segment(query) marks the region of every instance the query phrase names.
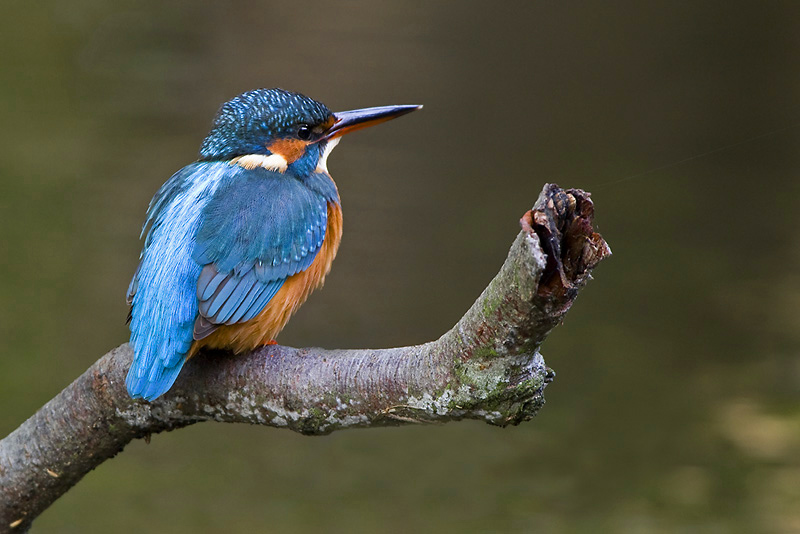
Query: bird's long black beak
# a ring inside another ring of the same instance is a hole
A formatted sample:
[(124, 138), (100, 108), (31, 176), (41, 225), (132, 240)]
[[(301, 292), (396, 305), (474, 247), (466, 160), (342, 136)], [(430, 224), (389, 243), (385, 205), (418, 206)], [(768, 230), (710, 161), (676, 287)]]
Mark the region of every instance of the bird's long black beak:
[(323, 138), (328, 140), (339, 137), (348, 133), (384, 122), (401, 116), (422, 108), (422, 105), (397, 105), (391, 106), (374, 107), (350, 111), (338, 112), (334, 114), (335, 122), (326, 133)]

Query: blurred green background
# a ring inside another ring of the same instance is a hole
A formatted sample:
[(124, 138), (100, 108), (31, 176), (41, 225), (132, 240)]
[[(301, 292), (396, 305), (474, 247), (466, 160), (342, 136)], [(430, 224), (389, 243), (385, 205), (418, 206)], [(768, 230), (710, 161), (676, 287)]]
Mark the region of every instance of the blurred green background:
[(0, 214), (0, 435), (7, 434), (105, 352), (127, 340), (125, 292), (140, 250), (138, 235), (148, 200), (170, 174), (193, 160), (219, 103), (247, 89), (278, 86), (307, 93), (335, 110), (386, 104), (424, 103), (425, 111), (346, 139), (328, 163), (342, 193), (346, 232), (326, 289), (314, 295), (278, 339), (285, 345), (334, 347), (386, 347), (435, 339), (458, 319), (500, 267), (525, 211), (546, 182), (590, 190), (597, 206), (597, 226), (614, 250), (542, 351), (559, 376), (546, 392), (548, 404), (534, 421), (508, 430), (477, 423), (351, 431), (315, 439), (261, 426), (203, 424), (136, 443), (86, 477), (37, 521), (33, 532), (632, 532), (800, 532), (800, 240), (795, 229), (800, 197), (800, 4), (793, 2), (328, 2), (152, 2), (77, 0), (34, 3), (5, 0), (0, 30)]

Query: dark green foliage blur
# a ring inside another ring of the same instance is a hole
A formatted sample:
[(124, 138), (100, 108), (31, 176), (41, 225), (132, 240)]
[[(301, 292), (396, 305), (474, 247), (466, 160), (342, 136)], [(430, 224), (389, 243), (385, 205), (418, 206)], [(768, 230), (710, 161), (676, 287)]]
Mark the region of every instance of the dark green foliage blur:
[(313, 296), (278, 340), (284, 344), (335, 347), (393, 346), (435, 339), (458, 319), (498, 269), (518, 229), (517, 221), (546, 182), (590, 190), (597, 206), (597, 226), (614, 251), (542, 350), (558, 377), (546, 392), (548, 404), (533, 422), (504, 430), (477, 423), (355, 431), (315, 439), (263, 427), (205, 424), (139, 441), (89, 475), (36, 522), (35, 532), (666, 532), (800, 532), (800, 239), (796, 230), (800, 195), (800, 6), (797, 2), (328, 2), (113, 2), (78, 0), (37, 3), (6, 0), (0, 25), (0, 406), (0, 436), (8, 433), (108, 350), (126, 341), (124, 294), (140, 253), (139, 230), (149, 198), (171, 173), (193, 160), (219, 103), (250, 88), (278, 86), (305, 93), (336, 110), (387, 104), (424, 103), (423, 112), (346, 138), (328, 162), (344, 201), (344, 241), (325, 289)]

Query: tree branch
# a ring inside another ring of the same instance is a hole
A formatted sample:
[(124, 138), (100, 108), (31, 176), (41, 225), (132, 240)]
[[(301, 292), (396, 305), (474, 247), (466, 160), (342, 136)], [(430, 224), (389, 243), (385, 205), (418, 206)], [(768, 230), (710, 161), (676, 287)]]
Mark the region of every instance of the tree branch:
[(151, 403), (130, 399), (125, 390), (125, 376), (133, 356), (127, 343), (109, 352), (0, 443), (0, 530), (26, 531), (34, 518), (96, 466), (121, 451), (130, 440), (208, 420), (253, 423), (287, 428), (306, 434), (325, 434), (342, 428), (440, 422), (472, 418), (503, 426), (531, 419), (544, 403), (543, 389), (555, 377), (538, 352), (539, 346), (567, 312), (594, 266), (611, 252), (600, 236), (592, 231), (593, 206), (587, 193), (547, 184), (533, 208), (521, 218), (522, 227), (501, 270), (459, 322), (436, 341), (416, 346), (374, 350), (332, 350), (267, 346), (240, 357), (219, 351), (200, 354), (189, 362), (169, 393)]

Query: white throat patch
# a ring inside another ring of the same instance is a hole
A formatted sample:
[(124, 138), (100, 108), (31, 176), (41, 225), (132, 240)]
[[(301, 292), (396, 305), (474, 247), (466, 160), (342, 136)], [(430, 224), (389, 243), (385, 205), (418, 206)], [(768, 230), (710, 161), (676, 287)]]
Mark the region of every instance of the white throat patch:
[(328, 157), (332, 151), (338, 144), (342, 137), (337, 137), (329, 141), (328, 141), (322, 154), (319, 159), (317, 166), (314, 172), (317, 173), (322, 173), (329, 174), (327, 167), (327, 161)]

